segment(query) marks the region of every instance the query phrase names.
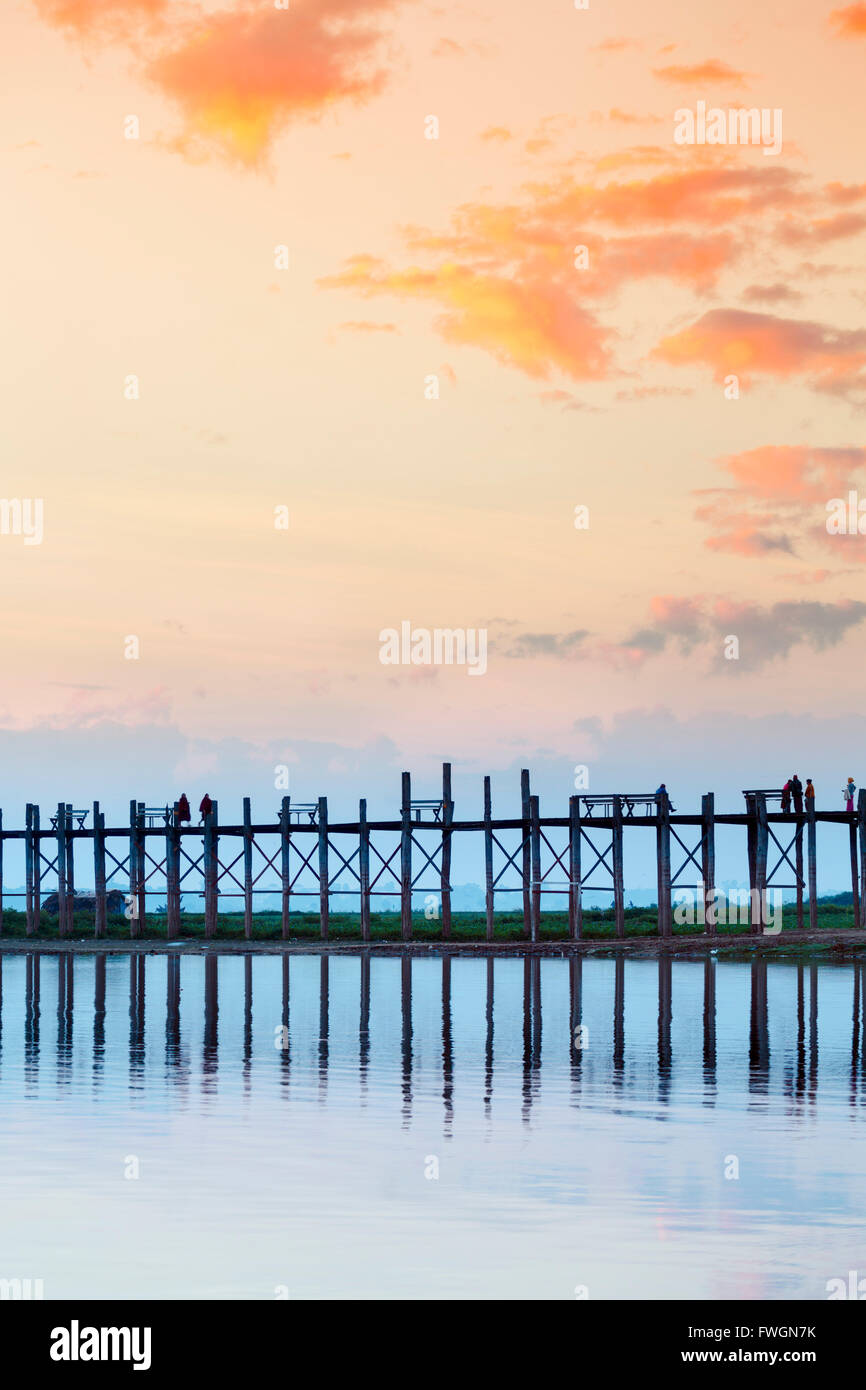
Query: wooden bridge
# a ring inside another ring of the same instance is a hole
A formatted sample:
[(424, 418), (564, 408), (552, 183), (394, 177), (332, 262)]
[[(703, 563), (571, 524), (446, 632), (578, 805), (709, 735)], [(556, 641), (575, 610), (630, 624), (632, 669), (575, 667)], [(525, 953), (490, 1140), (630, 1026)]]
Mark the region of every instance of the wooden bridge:
[(61, 802), (43, 829), (39, 805), (27, 804), (24, 829), (5, 829), (0, 812), (0, 933), (3, 919), (3, 849), (12, 842), (24, 841), (26, 884), (24, 893), (6, 893), (5, 901), (24, 896), (28, 936), (38, 932), (42, 902), (48, 892), (57, 894), (59, 936), (74, 933), (76, 909), (84, 905), (75, 893), (76, 851), (92, 855), (94, 935), (106, 935), (108, 892), (124, 889), (131, 938), (142, 936), (149, 894), (165, 900), (165, 930), (169, 940), (180, 936), (182, 894), (198, 894), (204, 898), (205, 935), (216, 935), (220, 899), (242, 899), (246, 938), (252, 935), (254, 894), (279, 896), (283, 938), (290, 937), (290, 910), (317, 901), (322, 939), (328, 938), (331, 898), (358, 898), (362, 940), (370, 940), (371, 915), (376, 898), (399, 898), (402, 938), (413, 939), (413, 899), (433, 896), (444, 939), (452, 933), (451, 872), (454, 835), (474, 833), (483, 837), (487, 940), (493, 940), (496, 897), (513, 893), (522, 904), (524, 937), (539, 940), (543, 894), (567, 897), (569, 936), (581, 937), (585, 892), (611, 892), (616, 937), (625, 935), (624, 831), (641, 828), (655, 831), (659, 935), (673, 934), (672, 896), (684, 888), (696, 891), (697, 927), (715, 935), (716, 827), (745, 826), (753, 933), (765, 931), (768, 890), (795, 889), (796, 924), (803, 928), (805, 900), (811, 929), (817, 928), (817, 822), (847, 827), (855, 924), (866, 928), (866, 790), (860, 792), (856, 811), (815, 811), (813, 800), (803, 812), (769, 810), (781, 792), (749, 789), (742, 812), (716, 814), (714, 793), (703, 795), (700, 814), (676, 814), (665, 793), (616, 793), (569, 798), (567, 816), (542, 816), (527, 770), (521, 772), (521, 815), (493, 820), (490, 777), (484, 777), (482, 819), (457, 820), (451, 792), (451, 764), (443, 764), (441, 798), (412, 800), (410, 773), (403, 772), (399, 820), (368, 820), (366, 800), (360, 800), (357, 822), (329, 822), (327, 797), (301, 805), (284, 796), (272, 823), (252, 824), (250, 798), (244, 798), (241, 823), (220, 825), (217, 801), (200, 827), (179, 824), (177, 803), (161, 811), (131, 800), (128, 825), (108, 828), (97, 801), (90, 813)]

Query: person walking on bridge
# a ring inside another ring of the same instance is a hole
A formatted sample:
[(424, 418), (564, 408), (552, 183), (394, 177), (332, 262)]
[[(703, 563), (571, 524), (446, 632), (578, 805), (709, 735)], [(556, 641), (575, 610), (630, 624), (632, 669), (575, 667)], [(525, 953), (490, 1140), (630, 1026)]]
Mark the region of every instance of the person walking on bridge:
[(200, 823), (204, 823), (207, 819), (211, 812), (213, 804), (209, 795), (205, 793), (200, 804), (199, 808), (201, 819)]
[(190, 823), (191, 819), (191, 811), (189, 801), (185, 793), (182, 793), (178, 803), (178, 824)]
[(856, 787), (853, 778), (849, 777), (846, 786), (842, 791), (842, 795), (845, 802), (845, 806), (846, 812), (851, 813), (854, 809), (854, 796), (856, 791)]
[(790, 785), (794, 811), (799, 814), (803, 812), (803, 786), (797, 774), (793, 774)]
[(791, 779), (789, 778), (784, 785), (781, 791), (781, 812), (786, 814), (790, 812), (791, 800)]
[(810, 808), (814, 811), (815, 790), (811, 778), (807, 778), (807, 782), (805, 790), (806, 806), (807, 812)]

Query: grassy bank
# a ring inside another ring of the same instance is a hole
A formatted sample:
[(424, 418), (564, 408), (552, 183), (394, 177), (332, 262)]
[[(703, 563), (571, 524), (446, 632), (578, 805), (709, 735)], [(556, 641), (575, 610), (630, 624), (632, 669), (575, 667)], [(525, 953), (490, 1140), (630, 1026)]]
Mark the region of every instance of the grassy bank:
[[(852, 903), (820, 900), (818, 906), (818, 930), (838, 931), (855, 929)], [(455, 913), (452, 917), (452, 941), (483, 941), (486, 936), (486, 919), (483, 913)], [(583, 938), (591, 940), (614, 939), (614, 915), (612, 909), (585, 910), (583, 917)], [(625, 910), (625, 935), (632, 938), (655, 937), (658, 933), (655, 910), (643, 907)], [(496, 913), (493, 939), (503, 942), (524, 941), (522, 912)], [(330, 918), (330, 938), (340, 942), (361, 940), (359, 915), (333, 913)], [(264, 941), (281, 939), (281, 920), (278, 912), (254, 913), (251, 939)], [(319, 917), (314, 913), (291, 913), (290, 936), (291, 940), (320, 940)], [(372, 941), (400, 941), (400, 919), (397, 913), (375, 914), (371, 922)], [(540, 940), (554, 942), (568, 938), (567, 913), (544, 913), (541, 926)], [(220, 913), (215, 940), (234, 941), (245, 939), (242, 913)], [(423, 913), (413, 914), (413, 939), (433, 942), (442, 941), (441, 922), (427, 920)], [(5, 909), (2, 938), (19, 939), (26, 936), (24, 912)], [(165, 914), (149, 914), (142, 926), (140, 939), (158, 941), (167, 939)], [(204, 940), (204, 914), (181, 914), (181, 939)], [(123, 915), (108, 918), (107, 939), (128, 941), (130, 924)], [(73, 937), (85, 937), (93, 935), (93, 913), (82, 910), (75, 913)], [(30, 940), (58, 940), (58, 920), (43, 913), (38, 934)], [(739, 922), (735, 925), (720, 925), (718, 931), (725, 937), (749, 934), (749, 922)], [(785, 906), (781, 925), (786, 932), (796, 928), (795, 908)], [(693, 936), (700, 933), (700, 926), (674, 924), (673, 936)], [(803, 922), (808, 929), (808, 911)]]

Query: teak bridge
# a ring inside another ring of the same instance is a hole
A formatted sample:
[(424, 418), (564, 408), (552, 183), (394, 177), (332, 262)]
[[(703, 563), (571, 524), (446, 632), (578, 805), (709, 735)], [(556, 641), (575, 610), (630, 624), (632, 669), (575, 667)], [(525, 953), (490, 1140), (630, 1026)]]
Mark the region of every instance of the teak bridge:
[[(655, 830), (659, 936), (673, 934), (672, 896), (676, 890), (696, 890), (696, 929), (716, 934), (715, 833), (717, 826), (746, 827), (752, 932), (762, 933), (766, 924), (768, 889), (796, 889), (796, 927), (803, 928), (805, 889), (810, 929), (817, 928), (817, 822), (848, 827), (855, 925), (866, 928), (866, 790), (860, 791), (856, 811), (815, 811), (814, 800), (801, 811), (777, 811), (781, 790), (746, 790), (744, 812), (717, 814), (713, 792), (703, 795), (700, 815), (675, 813), (665, 792), (570, 796), (567, 816), (542, 816), (526, 770), (521, 771), (521, 816), (493, 820), (490, 777), (484, 777), (482, 820), (457, 820), (451, 792), (451, 764), (443, 764), (441, 798), (412, 800), (410, 773), (403, 772), (400, 820), (368, 821), (366, 800), (360, 800), (358, 821), (329, 823), (327, 797), (299, 805), (285, 795), (273, 823), (252, 824), (250, 798), (244, 798), (241, 824), (219, 825), (217, 801), (199, 827), (178, 823), (178, 805), (155, 808), (131, 800), (128, 825), (109, 829), (97, 801), (90, 812), (62, 802), (43, 828), (39, 805), (27, 804), (24, 830), (4, 829), (0, 812), (0, 933), (3, 921), (3, 850), (8, 843), (24, 840), (26, 892), (6, 894), (6, 899), (25, 897), (27, 935), (37, 934), (46, 893), (55, 894), (60, 937), (74, 933), (76, 909), (93, 906), (94, 935), (106, 934), (109, 893), (123, 891), (131, 938), (142, 936), (148, 893), (164, 899), (167, 938), (180, 936), (182, 893), (203, 895), (206, 937), (216, 934), (220, 898), (242, 898), (246, 938), (252, 935), (254, 893), (280, 895), (283, 939), (290, 937), (290, 910), (300, 899), (317, 899), (322, 939), (328, 938), (331, 897), (358, 897), (362, 940), (369, 940), (373, 899), (399, 897), (402, 939), (413, 939), (412, 896), (435, 894), (443, 938), (452, 931), (451, 870), (454, 835), (468, 833), (483, 835), (487, 940), (493, 941), (495, 896), (508, 893), (522, 896), (524, 935), (534, 942), (540, 938), (542, 894), (567, 895), (570, 938), (581, 937), (584, 892), (612, 892), (616, 937), (625, 936), (624, 831), (639, 827)], [(92, 853), (94, 894), (83, 899), (75, 896), (75, 850)]]

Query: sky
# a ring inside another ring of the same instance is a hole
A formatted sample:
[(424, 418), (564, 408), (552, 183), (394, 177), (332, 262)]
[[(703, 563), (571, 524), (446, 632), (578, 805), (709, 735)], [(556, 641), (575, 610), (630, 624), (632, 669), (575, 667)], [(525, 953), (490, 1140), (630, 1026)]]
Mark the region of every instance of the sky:
[[(411, 768), (417, 795), (435, 794), (441, 760), (453, 761), (458, 813), (479, 813), (482, 772), (494, 774), (494, 811), (514, 814), (521, 767), (531, 767), (545, 812), (563, 814), (580, 765), (592, 791), (652, 789), (665, 779), (684, 810), (715, 789), (718, 809), (740, 809), (740, 789), (812, 774), (821, 804), (839, 809), (846, 776), (866, 780), (860, 670), (866, 620), (865, 537), (827, 532), (828, 502), (866, 494), (863, 126), (866, 5), (637, 2), (421, 5), (405, 0), (235, 0), (7, 0), (2, 21), (3, 343), (4, 498), (42, 502), (40, 544), (4, 524), (0, 773), (5, 824), (21, 819), (25, 800), (117, 806), (211, 792), (226, 811), (246, 793), (268, 818), (276, 808), (275, 766), (288, 766), (295, 799), (397, 806), (400, 769)], [(487, 633), (487, 668), (381, 663), (381, 632), (404, 624)], [(775, 112), (782, 145), (676, 142), (677, 114), (700, 107)]]

